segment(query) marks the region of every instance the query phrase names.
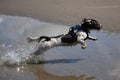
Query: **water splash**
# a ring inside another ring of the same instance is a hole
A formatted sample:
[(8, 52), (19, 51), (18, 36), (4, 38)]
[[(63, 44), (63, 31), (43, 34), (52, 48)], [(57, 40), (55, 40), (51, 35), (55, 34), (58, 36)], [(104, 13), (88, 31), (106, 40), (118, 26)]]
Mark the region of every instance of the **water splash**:
[[(23, 45), (24, 46), (14, 45), (14, 44), (6, 46), (7, 45), (4, 44), (0, 45), (0, 46), (2, 50), (1, 49), (2, 53), (1, 51), (2, 54), (0, 58), (1, 63), (8, 65), (12, 65), (10, 66), (17, 65), (26, 65), (26, 58), (29, 57), (30, 54), (36, 50), (36, 47), (32, 45), (31, 46)], [(15, 47), (17, 48), (14, 48)]]
[[(37, 48), (35, 44), (31, 45), (26, 42), (26, 38), (29, 36), (35, 37), (39, 37), (41, 35), (54, 36), (60, 34), (61, 34), (67, 30), (67, 26), (60, 25), (54, 24), (43, 22), (41, 22), (41, 21), (26, 17), (13, 16), (9, 16), (3, 15), (0, 14), (0, 65), (1, 63), (10, 65), (13, 64), (18, 65), (25, 64), (27, 63), (24, 63), (26, 59), (27, 59), (30, 54), (36, 51), (38, 47)], [(44, 50), (42, 49), (39, 51), (43, 52)], [(36, 60), (35, 59), (38, 59), (36, 58), (35, 58), (34, 60), (34, 61), (38, 61)], [(47, 32), (50, 31), (49, 33)], [(28, 59), (27, 61), (29, 61)]]

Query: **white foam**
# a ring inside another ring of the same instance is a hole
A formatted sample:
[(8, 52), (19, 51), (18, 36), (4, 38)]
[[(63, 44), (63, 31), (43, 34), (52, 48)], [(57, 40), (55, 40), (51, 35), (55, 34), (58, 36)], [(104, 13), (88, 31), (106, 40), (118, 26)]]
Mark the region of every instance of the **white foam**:
[(5, 49), (6, 53), (3, 55), (2, 55), (0, 59), (2, 63), (9, 65), (25, 65), (26, 64), (25, 61), (26, 59), (25, 58), (29, 56), (31, 52), (32, 54), (33, 50), (34, 52), (35, 46), (20, 46), (16, 49), (11, 49), (15, 46), (13, 45), (9, 45), (7, 46), (3, 45), (1, 46)]

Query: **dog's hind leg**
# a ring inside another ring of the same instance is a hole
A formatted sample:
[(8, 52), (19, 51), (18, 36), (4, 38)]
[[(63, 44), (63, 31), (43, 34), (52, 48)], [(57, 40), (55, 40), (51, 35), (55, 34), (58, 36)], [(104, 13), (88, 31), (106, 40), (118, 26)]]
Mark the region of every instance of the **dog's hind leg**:
[(29, 59), (35, 58), (37, 56), (43, 54), (38, 50), (34, 52), (29, 55), (30, 56), (26, 58), (26, 60)]
[[(35, 52), (31, 54), (26, 58), (25, 57), (25, 62), (29, 64), (35, 64), (40, 63), (43, 59), (44, 61), (43, 54), (38, 51)], [(40, 55), (40, 56), (39, 57), (39, 55)]]
[(37, 56), (43, 54), (40, 52), (42, 51), (38, 49), (38, 50), (32, 53), (31, 55)]

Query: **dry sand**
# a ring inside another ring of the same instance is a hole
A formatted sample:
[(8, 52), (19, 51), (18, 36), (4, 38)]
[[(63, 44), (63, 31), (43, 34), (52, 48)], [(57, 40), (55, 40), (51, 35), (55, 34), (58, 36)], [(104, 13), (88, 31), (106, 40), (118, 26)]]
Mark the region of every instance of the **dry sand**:
[(103, 29), (106, 29), (110, 31), (115, 31), (120, 32), (120, 0), (0, 0), (0, 14), (4, 14), (20, 16), (26, 16), (39, 19), (43, 21), (51, 22), (56, 23), (68, 25), (71, 25), (78, 24), (81, 20), (84, 17), (97, 19), (99, 21), (103, 24)]

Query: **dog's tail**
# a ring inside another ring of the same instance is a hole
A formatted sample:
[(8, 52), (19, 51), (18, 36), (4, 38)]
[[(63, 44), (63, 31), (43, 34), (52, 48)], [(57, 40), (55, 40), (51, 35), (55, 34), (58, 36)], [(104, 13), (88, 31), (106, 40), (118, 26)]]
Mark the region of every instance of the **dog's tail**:
[(38, 39), (34, 39), (30, 37), (26, 37), (28, 38), (26, 39), (28, 43), (36, 42), (37, 40)]

